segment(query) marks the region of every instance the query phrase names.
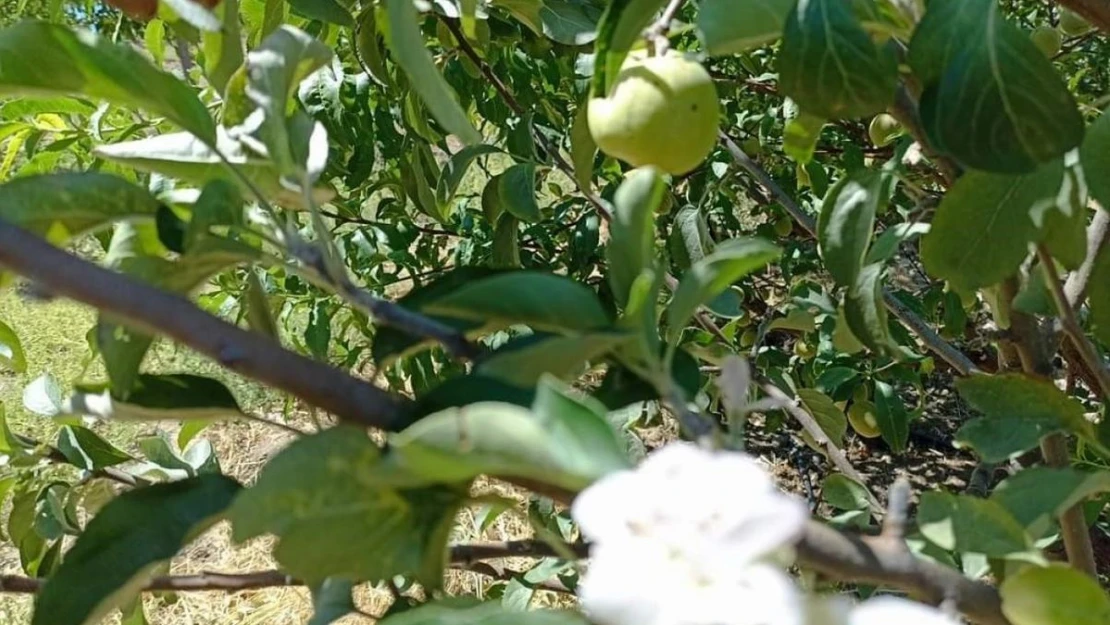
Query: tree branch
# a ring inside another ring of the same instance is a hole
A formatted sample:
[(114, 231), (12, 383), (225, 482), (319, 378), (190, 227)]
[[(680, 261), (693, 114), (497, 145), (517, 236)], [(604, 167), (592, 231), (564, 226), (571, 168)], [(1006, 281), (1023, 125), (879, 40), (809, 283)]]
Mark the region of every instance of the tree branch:
[(1054, 260), (1044, 245), (1040, 243), (1037, 247), (1037, 255), (1045, 275), (1045, 281), (1055, 303), (1064, 332), (1081, 357), (1083, 362), (1095, 377), (1104, 400), (1110, 401), (1110, 370), (1102, 360), (1094, 346), (1083, 331), (1073, 307), (1057, 275)]
[[(962, 375), (978, 372), (979, 368), (964, 354), (942, 338), (922, 319), (907, 308), (889, 291), (884, 288), (883, 297), (886, 308), (918, 337), (928, 349), (935, 353)], [(770, 176), (765, 170), (751, 159), (729, 136), (722, 132), (720, 138), (735, 161), (751, 175), (772, 196), (779, 202), (796, 222), (816, 240), (817, 230), (816, 220), (802, 209)]]
[(1056, 0), (1057, 4), (1068, 8), (1087, 19), (1092, 25), (1106, 33), (1110, 33), (1110, 0)]
[(1068, 277), (1064, 290), (1066, 295), (1067, 302), (1074, 308), (1080, 307), (1086, 298), (1087, 288), (1092, 274), (1101, 253), (1105, 247), (1110, 244), (1110, 207), (1104, 207), (1104, 210), (1097, 210), (1094, 218), (1087, 231), (1088, 238), (1087, 247), (1087, 254), (1083, 264)]
[(184, 297), (166, 292), (126, 276), (109, 271), (57, 248), (34, 235), (0, 219), (0, 265), (44, 285), (53, 292), (90, 305), (141, 331), (152, 334), (163, 334), (208, 356), (223, 366), (271, 386), (284, 390), (349, 422), (389, 430), (401, 428), (406, 422), (407, 403), (364, 381), (355, 378), (327, 365), (286, 350), (260, 334), (246, 331), (204, 312)]

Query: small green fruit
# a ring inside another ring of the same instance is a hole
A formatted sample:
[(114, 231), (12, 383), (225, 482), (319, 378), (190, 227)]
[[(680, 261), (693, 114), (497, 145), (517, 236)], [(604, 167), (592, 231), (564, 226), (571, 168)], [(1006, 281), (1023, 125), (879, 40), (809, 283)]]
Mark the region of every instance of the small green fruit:
[(1060, 20), (1059, 25), (1064, 34), (1071, 36), (1080, 36), (1090, 31), (1091, 27), (1090, 23), (1082, 16), (1069, 9), (1063, 8), (1060, 13)]
[(804, 341), (799, 340), (794, 343), (793, 350), (795, 355), (801, 358), (806, 359), (812, 358), (815, 354), (815, 350)]
[(1050, 26), (1043, 25), (1038, 27), (1030, 34), (1030, 38), (1034, 44), (1045, 56), (1050, 58), (1055, 56), (1060, 51), (1062, 44), (1062, 36), (1058, 30)]
[(857, 433), (864, 438), (876, 438), (882, 435), (875, 414), (875, 405), (868, 401), (853, 403), (847, 414), (849, 422)]
[(786, 237), (792, 233), (794, 225), (793, 220), (789, 217), (781, 217), (774, 224), (774, 232), (780, 237)]
[(869, 137), (872, 143), (877, 147), (884, 147), (890, 144), (896, 139), (903, 134), (903, 129), (900, 123), (892, 116), (885, 113), (874, 116), (869, 126)]
[(629, 57), (607, 97), (593, 98), (589, 103), (588, 126), (595, 143), (602, 152), (637, 167), (651, 165), (675, 176), (686, 173), (701, 165), (717, 143), (720, 107), (717, 93), (709, 74), (700, 64), (679, 54), (640, 58)]
[(755, 328), (748, 327), (740, 336), (739, 343), (740, 347), (744, 349), (750, 349), (754, 344), (757, 337), (757, 332)]

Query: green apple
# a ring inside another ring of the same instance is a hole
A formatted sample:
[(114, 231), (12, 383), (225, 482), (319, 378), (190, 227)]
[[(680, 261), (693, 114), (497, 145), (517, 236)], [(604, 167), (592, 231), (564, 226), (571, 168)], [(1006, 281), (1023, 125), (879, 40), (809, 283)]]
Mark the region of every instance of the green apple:
[(782, 217), (776, 220), (773, 227), (776, 234), (780, 237), (785, 237), (789, 235), (793, 232), (794, 223), (792, 218), (788, 217)]
[(872, 119), (869, 126), (869, 137), (872, 143), (877, 147), (884, 147), (890, 144), (896, 139), (903, 134), (903, 129), (900, 123), (891, 115), (885, 113), (881, 113)]
[(590, 99), (587, 116), (590, 133), (601, 152), (637, 167), (653, 166), (673, 175), (684, 174), (699, 166), (707, 157), (717, 143), (720, 107), (717, 91), (707, 71), (697, 62), (677, 53), (643, 58), (632, 57), (625, 63), (608, 96)]
[(1064, 34), (1071, 36), (1080, 36), (1087, 33), (1091, 28), (1090, 23), (1082, 16), (1069, 9), (1063, 8), (1060, 13), (1060, 20), (1059, 25)]
[(1036, 47), (1046, 56), (1050, 58), (1056, 55), (1060, 51), (1062, 44), (1062, 37), (1060, 32), (1056, 29), (1050, 26), (1042, 25), (1032, 31), (1030, 38)]
[(879, 437), (881, 433), (875, 413), (875, 405), (868, 401), (854, 401), (847, 414), (850, 423), (855, 431), (861, 436), (865, 438), (874, 438)]

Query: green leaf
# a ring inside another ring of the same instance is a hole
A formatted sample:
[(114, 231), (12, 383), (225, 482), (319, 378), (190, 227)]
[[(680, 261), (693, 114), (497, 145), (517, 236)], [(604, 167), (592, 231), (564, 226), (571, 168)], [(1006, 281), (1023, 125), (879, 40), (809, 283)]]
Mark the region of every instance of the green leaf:
[(818, 222), (818, 240), (822, 257), (826, 268), (840, 286), (853, 286), (864, 265), (873, 235), (876, 215), (889, 201), (892, 178), (884, 173), (866, 169), (859, 169), (845, 176), (830, 190), (823, 203)]
[(699, 7), (697, 26), (701, 39), (710, 55), (721, 55), (736, 54), (772, 43), (781, 37), (788, 17), (796, 4), (796, 0), (717, 0), (705, 0)]
[(247, 284), (244, 296), (244, 305), (246, 309), (246, 316), (249, 327), (253, 330), (267, 337), (280, 341), (280, 334), (273, 316), (265, 289), (254, 270), (247, 270)]
[(353, 26), (354, 22), (350, 12), (336, 0), (286, 0), (295, 13), (314, 20), (318, 20), (342, 26)]
[(214, 10), (221, 19), (222, 26), (219, 30), (202, 33), (202, 49), (204, 53), (204, 70), (210, 84), (220, 93), (224, 93), (231, 76), (243, 65), (244, 55), (239, 16), (239, 0), (223, 0)]
[(118, 45), (88, 32), (75, 33), (61, 26), (35, 21), (21, 21), (0, 31), (0, 95), (24, 96), (83, 95), (108, 101), (119, 106), (139, 108), (167, 118), (209, 144), (216, 143), (216, 126), (206, 108), (189, 85), (170, 74), (157, 69), (137, 50), (129, 45)]
[(234, 397), (224, 384), (214, 379), (185, 374), (152, 375), (144, 374), (138, 376), (135, 384), (125, 400), (115, 399), (103, 384), (78, 386), (77, 391), (62, 404), (63, 413), (93, 416), (104, 419), (127, 420), (183, 420), (225, 418), (242, 415), (241, 411)]
[(130, 455), (120, 450), (92, 431), (83, 426), (65, 426), (59, 431), (56, 446), (70, 464), (82, 469), (90, 471), (122, 463), (132, 459)]
[(357, 610), (352, 594), (355, 585), (350, 581), (336, 578), (328, 578), (318, 586), (312, 589), (313, 615), (306, 625), (328, 625)]
[(587, 625), (587, 621), (578, 612), (567, 610), (531, 610), (523, 611), (506, 609), (499, 601), (480, 602), (468, 597), (454, 597), (448, 599), (426, 604), (389, 617), (382, 621), (382, 625)]
[(1089, 291), (1088, 295), (1090, 310), (1090, 320), (1094, 327), (1094, 333), (1104, 345), (1110, 346), (1110, 245), (1103, 245), (1095, 262), (1089, 282)]
[(689, 269), (693, 264), (702, 260), (711, 252), (715, 244), (710, 235), (706, 218), (698, 208), (691, 206), (686, 206), (679, 210), (675, 216), (668, 242), (668, 248), (671, 259), (677, 269), (684, 271)]
[(573, 124), (569, 133), (571, 161), (573, 166), (575, 178), (579, 185), (584, 188), (589, 188), (593, 180), (593, 173), (594, 160), (598, 149), (589, 130), (587, 113), (589, 100), (587, 97), (579, 106), (576, 112)]
[(304, 333), (304, 341), (309, 350), (316, 359), (322, 361), (327, 361), (332, 338), (330, 303), (328, 300), (318, 300), (312, 309)]
[(440, 214), (450, 214), (449, 210), (458, 190), (472, 163), (480, 157), (501, 152), (500, 148), (486, 144), (478, 144), (465, 147), (453, 155), (443, 167), (436, 189), (436, 201)]
[(378, 17), (379, 6), (371, 5), (365, 8), (359, 16), (355, 32), (358, 57), (363, 67), (370, 77), (380, 85), (389, 88), (393, 86), (392, 78), (387, 70), (384, 45), (378, 26)]
[(976, 553), (997, 558), (1024, 556), (1033, 550), (1032, 542), (1019, 522), (997, 502), (963, 495), (954, 495), (938, 491), (923, 493), (917, 514), (917, 520), (921, 533), (930, 541), (943, 549), (960, 553)]
[(805, 410), (809, 412), (822, 430), (835, 445), (841, 445), (848, 426), (847, 418), (843, 411), (835, 404), (831, 398), (815, 389), (798, 389), (797, 394)]
[(45, 373), (34, 380), (25, 387), (23, 395), (23, 403), (25, 408), (31, 412), (43, 416), (55, 416), (61, 412), (63, 407), (62, 392), (57, 380), (50, 373)]
[(69, 551), (58, 569), (46, 582), (36, 600), (32, 625), (83, 624), (97, 623), (112, 610), (131, 601), (147, 581), (146, 576), (156, 564), (175, 555), (183, 545), (216, 522), (241, 488), (238, 483), (222, 475), (207, 475), (192, 479), (146, 487), (127, 492), (112, 500), (94, 517)]
[(1097, 201), (1104, 210), (1110, 211), (1110, 178), (1098, 172), (1110, 172), (1110, 114), (1104, 112), (1097, 120), (1086, 129), (1086, 134), (1080, 152), (1080, 159), (1084, 170), (1092, 173), (1086, 177), (1090, 196)]
[(883, 266), (879, 264), (872, 264), (863, 267), (845, 295), (844, 308), (844, 316), (852, 335), (868, 348), (880, 355), (898, 355), (901, 351), (890, 335), (887, 312), (882, 299), (882, 286)]
[[(188, 133), (172, 133), (131, 141), (99, 146), (93, 151), (96, 156), (123, 165), (144, 171), (155, 172), (200, 186), (219, 178), (232, 182), (244, 193), (252, 193), (251, 185), (269, 199), (283, 205), (295, 208), (306, 208), (303, 193), (285, 188), (281, 181), (282, 171), (275, 162), (251, 151), (238, 140), (232, 138), (224, 127), (220, 126), (217, 132), (217, 147), (219, 154)], [(316, 203), (325, 203), (334, 196), (334, 191), (326, 187), (313, 188), (313, 198)], [(220, 153), (226, 158), (230, 168), (220, 159)]]
[(466, 144), (479, 144), (482, 140), (481, 135), (474, 127), (458, 102), (457, 97), (436, 67), (431, 55), (426, 48), (419, 26), (420, 17), (412, 0), (385, 0), (389, 21), (389, 33), (387, 43), (398, 65), (405, 71), (413, 88), (420, 96), (436, 120)]
[[(853, 119), (871, 115), (888, 108), (893, 101), (898, 76), (896, 60), (890, 48), (876, 45), (855, 14), (855, 3), (838, 0), (799, 0), (786, 21), (778, 63), (781, 91), (796, 102), (806, 113), (826, 119)], [(873, 8), (870, 0), (863, 3)]]
[(537, 330), (568, 331), (584, 331), (607, 326), (609, 320), (595, 293), (584, 285), (562, 276), (532, 271), (516, 271), (498, 274), (462, 285), (422, 306), (422, 311), (451, 318), (481, 322), (487, 325), (500, 327), (516, 324), (528, 325)]
[(6, 367), (16, 373), (21, 374), (25, 372), (27, 364), (25, 354), (21, 342), (13, 329), (0, 319), (0, 364)]
[(654, 215), (666, 192), (666, 184), (657, 170), (649, 166), (630, 171), (615, 193), (613, 217), (610, 227), (610, 239), (607, 250), (609, 265), (609, 280), (614, 296), (620, 305), (628, 304), (628, 295), (633, 284), (643, 271), (654, 266)]
[(971, 168), (1000, 173), (1026, 173), (1080, 145), (1084, 131), (1083, 120), (1068, 89), (1047, 58), (1020, 29), (1006, 21), (994, 0), (942, 0), (929, 3), (925, 16), (916, 29), (907, 54), (909, 64), (925, 88), (920, 101), (920, 118), (933, 147)]
[(492, 244), (491, 260), (494, 267), (511, 269), (521, 267), (522, 263), (520, 257), (519, 230), (520, 222), (514, 215), (501, 215), (495, 228)]
[(427, 481), (383, 460), (378, 448), (362, 428), (342, 426), (296, 440), (266, 465), (254, 486), (237, 497), (230, 511), (234, 540), (240, 542), (270, 532), (280, 537), (274, 555), (284, 569), (314, 585), (330, 577), (379, 581), (398, 575), (410, 575), (433, 588), (439, 586), (446, 563), (446, 545), (456, 512), (467, 496), (467, 484), (429, 487)]
[(826, 122), (824, 118), (801, 111), (787, 121), (783, 135), (783, 149), (787, 156), (794, 160), (800, 165), (807, 165), (811, 162), (818, 142)]
[(1066, 564), (1056, 564), (1046, 567), (1028, 567), (1013, 575), (1007, 576), (1000, 589), (1003, 613), (1013, 625), (1105, 625), (1110, 622), (1110, 599), (1097, 581)]
[(906, 410), (903, 402), (894, 388), (890, 385), (884, 382), (876, 380), (874, 384), (875, 391), (874, 398), (876, 409), (876, 418), (882, 437), (895, 453), (903, 452), (908, 444), (910, 415)]
[(497, 185), (497, 196), (506, 211), (525, 223), (535, 223), (541, 220), (540, 209), (536, 201), (535, 181), (536, 173), (536, 164), (528, 162), (514, 165), (503, 172), (495, 178)]
[(160, 204), (148, 191), (122, 178), (107, 174), (91, 173), (65, 173), (33, 176), (18, 178), (0, 186), (0, 218), (59, 244), (81, 234), (94, 230), (114, 221), (140, 218), (152, 220)]
[(1095, 494), (1110, 491), (1110, 472), (1105, 471), (1085, 472), (1070, 468), (1056, 468), (1039, 466), (1027, 468), (1008, 478), (997, 487), (990, 498), (1007, 509), (1035, 540), (1045, 535), (1051, 528), (1052, 522), (1067, 510)]
[(550, 377), (540, 382), (532, 409), (501, 403), (477, 403), (427, 416), (390, 439), (391, 448), (406, 470), (435, 481), (460, 482), (481, 475), (526, 478), (575, 491), (580, 490), (604, 475), (627, 467), (629, 463), (622, 442), (605, 417), (605, 409), (588, 398), (576, 397)]
[(868, 490), (865, 486), (842, 474), (837, 473), (827, 476), (822, 484), (822, 494), (826, 502), (835, 508), (846, 511), (861, 510), (869, 510), (870, 506)]
[(958, 443), (973, 447), (986, 462), (999, 462), (1035, 447), (1044, 436), (1062, 430), (1071, 431), (1082, 436), (1093, 436), (1092, 427), (1085, 419), (1082, 405), (1062, 392), (1051, 383), (1017, 374), (994, 375), (996, 376), (977, 375), (957, 380), (957, 387), (962, 397), (986, 417), (970, 421), (962, 426), (955, 437)]
[(959, 290), (968, 291), (996, 284), (1015, 272), (1028, 253), (1028, 243), (1038, 240), (1038, 229), (1033, 220), (1034, 212), (1043, 212), (1055, 206), (1063, 178), (1062, 163), (1055, 162), (1042, 167), (1035, 173), (1023, 176), (1010, 176), (980, 172), (970, 172), (960, 178), (943, 198), (932, 221), (931, 230), (922, 240), (922, 258), (929, 273), (950, 282)]
[(544, 35), (558, 43), (571, 46), (579, 46), (588, 44), (594, 41), (597, 35), (597, 24), (602, 12), (591, 4), (566, 0), (543, 0), (539, 13)]
[(678, 339), (680, 331), (694, 315), (698, 307), (718, 296), (738, 280), (762, 268), (779, 257), (782, 251), (774, 245), (761, 239), (739, 238), (724, 242), (717, 246), (711, 254), (692, 266), (681, 279), (667, 310), (669, 325), (676, 331), (672, 335), (672, 343)]
[(293, 175), (298, 183), (314, 168), (307, 163), (312, 157), (310, 136), (315, 126), (303, 111), (298, 111), (291, 116), (289, 112), (289, 102), (301, 81), (331, 60), (332, 52), (328, 46), (306, 33), (289, 25), (283, 25), (262, 41), (261, 45), (247, 54), (248, 78), (246, 88), (246, 97), (266, 113), (257, 132), (267, 148), (269, 158), (283, 175)]
[(666, 0), (612, 0), (608, 5), (598, 24), (598, 35), (594, 50), (595, 54), (594, 73), (591, 85), (591, 94), (596, 97), (608, 95), (609, 90), (615, 82), (628, 53), (636, 42), (641, 38), (643, 32), (655, 15), (664, 5)]
[(931, 227), (930, 223), (914, 222), (906, 222), (889, 227), (875, 240), (866, 257), (865, 264), (884, 263), (896, 255), (901, 245), (929, 232)]
[(532, 387), (545, 373), (561, 379), (569, 380), (581, 373), (587, 362), (593, 362), (631, 339), (627, 333), (590, 333), (578, 336), (533, 335), (511, 341), (482, 360), (476, 367), (477, 373), (524, 387)]
[[(3, 404), (0, 402), (0, 454), (17, 454), (27, 447), (23, 440), (15, 434), (10, 428), (7, 421)], [(0, 497), (0, 503), (2, 503), (2, 497)]]

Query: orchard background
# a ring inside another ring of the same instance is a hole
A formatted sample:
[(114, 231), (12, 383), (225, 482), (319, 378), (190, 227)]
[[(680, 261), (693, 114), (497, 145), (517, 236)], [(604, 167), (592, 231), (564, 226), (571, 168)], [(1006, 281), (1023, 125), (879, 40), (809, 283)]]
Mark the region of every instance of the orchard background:
[(0, 622), (58, 625), (93, 623), (433, 623), (657, 625), (1110, 624), (1110, 421), (1110, 115), (1110, 3), (1106, 0), (111, 0), (0, 0)]

